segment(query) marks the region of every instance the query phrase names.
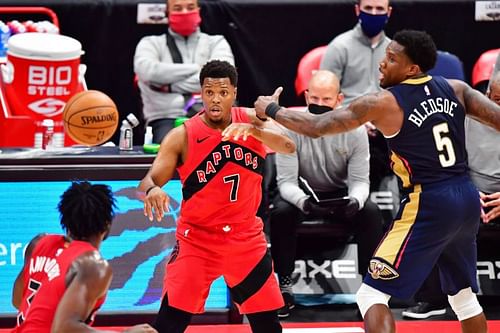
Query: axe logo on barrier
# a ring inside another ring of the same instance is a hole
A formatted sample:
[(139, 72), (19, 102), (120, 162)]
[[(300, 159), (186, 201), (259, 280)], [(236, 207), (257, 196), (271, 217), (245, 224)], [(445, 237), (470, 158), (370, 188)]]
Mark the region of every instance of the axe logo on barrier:
[(336, 250), (320, 253), (312, 257), (302, 258), (295, 260), (295, 269), (292, 276), (294, 293), (299, 294), (322, 294), (326, 293), (353, 294), (360, 286), (362, 278), (358, 272), (357, 253), (357, 244), (348, 243), (344, 247), (340, 247)]
[(478, 277), (484, 276), (489, 278), (491, 280), (496, 280), (494, 279), (500, 280), (500, 261), (478, 261), (477, 264), (477, 273)]
[(295, 261), (296, 267), (294, 273), (298, 274), (298, 278), (315, 278), (319, 275), (325, 278), (333, 278), (356, 279), (356, 260), (330, 260), (316, 261), (311, 259), (309, 260), (299, 260)]

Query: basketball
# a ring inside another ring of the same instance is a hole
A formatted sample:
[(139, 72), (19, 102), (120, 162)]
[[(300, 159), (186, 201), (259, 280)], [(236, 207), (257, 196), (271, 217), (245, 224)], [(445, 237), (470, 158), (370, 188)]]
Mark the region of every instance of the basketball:
[(63, 111), (64, 132), (72, 138), (75, 142), (89, 146), (94, 146), (104, 143), (112, 137), (118, 126), (119, 114), (116, 105), (110, 97), (100, 91), (94, 90), (90, 90), (80, 92), (71, 97), (66, 104)]

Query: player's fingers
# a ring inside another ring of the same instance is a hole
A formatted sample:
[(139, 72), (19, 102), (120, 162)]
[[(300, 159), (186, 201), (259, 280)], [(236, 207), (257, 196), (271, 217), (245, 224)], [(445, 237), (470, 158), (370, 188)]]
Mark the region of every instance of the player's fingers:
[(166, 196), (164, 200), (163, 206), (164, 204), (164, 210), (167, 212), (171, 211), (170, 210), (169, 201), (170, 201), (168, 196)]
[(232, 130), (232, 126), (231, 125), (227, 127), (223, 130), (221, 135), (224, 137), (229, 137)]
[(277, 88), (272, 95), (272, 96), (274, 100), (278, 100), (279, 97), (283, 90), (283, 86), (282, 88), (281, 86)]
[(233, 124), (234, 125), (231, 125), (224, 130), (222, 134), (223, 136), (223, 140), (227, 141), (228, 140), (232, 137), (235, 138), (236, 141), (238, 133), (239, 132), (239, 128)]
[(149, 201), (147, 200), (145, 200), (144, 203), (144, 216), (149, 217), (147, 218), (151, 221), (153, 221), (152, 207)]
[(233, 134), (233, 138), (236, 142), (238, 140), (241, 135), (241, 131), (238, 129), (239, 130), (235, 130)]
[(162, 218), (164, 213), (163, 208), (163, 204), (161, 200), (157, 199), (153, 201), (153, 205), (155, 216), (157, 221), (160, 222)]

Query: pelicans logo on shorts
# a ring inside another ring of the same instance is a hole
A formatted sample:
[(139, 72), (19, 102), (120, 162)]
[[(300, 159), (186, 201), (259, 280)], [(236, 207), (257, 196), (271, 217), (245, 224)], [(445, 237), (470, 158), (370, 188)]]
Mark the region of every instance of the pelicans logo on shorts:
[(370, 260), (369, 271), (370, 274), (373, 279), (391, 280), (399, 277), (399, 273), (390, 265), (387, 263), (374, 258)]

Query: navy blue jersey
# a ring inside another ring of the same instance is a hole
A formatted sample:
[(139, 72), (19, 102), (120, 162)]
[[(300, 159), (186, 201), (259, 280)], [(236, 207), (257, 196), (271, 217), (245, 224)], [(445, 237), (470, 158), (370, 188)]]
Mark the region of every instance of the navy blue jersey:
[(467, 156), (465, 148), (465, 133), (464, 129), (465, 111), (463, 106), (459, 101), (452, 88), (445, 79), (439, 76), (434, 77), (426, 76), (422, 78), (406, 80), (400, 84), (389, 89), (404, 112), (404, 120), (400, 131), (395, 135), (387, 138), (389, 147), (391, 151), (391, 161), (392, 169), (400, 179), (404, 188), (409, 187), (415, 184), (426, 184), (444, 180), (467, 172)]

